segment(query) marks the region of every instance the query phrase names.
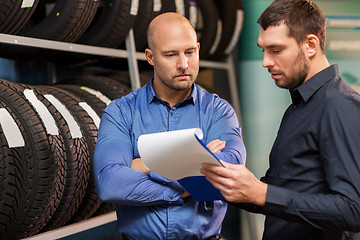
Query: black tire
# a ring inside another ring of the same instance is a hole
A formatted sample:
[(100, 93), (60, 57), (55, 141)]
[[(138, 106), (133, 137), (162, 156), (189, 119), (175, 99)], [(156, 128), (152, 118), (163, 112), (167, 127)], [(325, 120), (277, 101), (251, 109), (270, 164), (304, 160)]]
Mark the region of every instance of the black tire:
[(22, 92), (16, 85), (5, 80), (0, 80), (0, 99), (11, 111), (14, 115), (23, 136), (25, 140), (26, 155), (21, 156), (24, 163), (18, 164), (27, 164), (26, 169), (29, 173), (22, 172), (18, 173), (25, 176), (30, 175), (29, 179), (23, 179), (28, 182), (23, 183), (27, 186), (24, 192), (26, 196), (25, 212), (18, 221), (18, 226), (10, 238), (22, 238), (30, 236), (38, 232), (46, 223), (53, 212), (58, 202), (57, 198), (59, 189), (58, 181), (57, 177), (59, 176), (58, 171), (61, 171), (58, 156), (61, 155), (61, 151), (58, 136), (51, 136), (47, 134), (46, 129), (37, 112), (32, 107), (28, 101), (24, 99)]
[(94, 217), (102, 215), (110, 212), (116, 210), (116, 208), (115, 204), (107, 202), (103, 202), (95, 213), (94, 213), (92, 217)]
[(19, 33), (18, 35), (45, 39), (68, 42), (76, 42), (86, 30), (94, 17), (99, 3), (99, 1), (89, 0), (80, 0), (64, 1), (56, 0), (51, 11), (46, 15), (46, 7), (55, 2), (52, 0), (40, 1), (33, 15), (30, 19), (30, 24), (24, 28)]
[(209, 57), (209, 59), (216, 60), (223, 60), (227, 56), (232, 53), (232, 51), (237, 43), (238, 42), (242, 26), (243, 20), (242, 3), (238, 0), (215, 0), (215, 2), (219, 11), (222, 24), (222, 29), (221, 34), (220, 41), (215, 52)]
[(74, 131), (70, 130), (70, 124), (63, 119), (62, 114), (55, 106), (56, 105), (52, 102), (48, 107), (54, 108), (54, 115), (60, 128), (61, 133), (66, 141), (64, 141), (65, 145), (67, 166), (66, 171), (66, 177), (65, 190), (58, 207), (50, 220), (42, 230), (43, 231), (48, 231), (65, 225), (73, 216), (79, 207), (82, 200), (85, 194), (89, 178), (90, 164), (89, 145), (84, 128), (81, 123), (88, 120), (87, 114), (78, 104), (76, 98), (69, 93), (61, 91), (56, 88), (48, 86), (36, 86), (36, 89), (42, 92), (44, 98), (45, 98), (50, 102), (49, 95), (54, 97), (64, 105), (76, 122), (80, 129), (80, 134), (73, 136)]
[(198, 8), (198, 18), (197, 25), (195, 28), (198, 35), (198, 40), (200, 43), (200, 50), (199, 54), (201, 59), (207, 59), (216, 49), (220, 40), (219, 36), (221, 35), (221, 25), (220, 21), (219, 13), (216, 7), (214, 0), (196, 0), (196, 4)]
[[(131, 85), (129, 72), (127, 71), (109, 71), (105, 72), (99, 73), (96, 75), (106, 77), (117, 81), (121, 83), (126, 85), (129, 88), (127, 89), (131, 89)], [(144, 74), (142, 74), (140, 73), (140, 85), (143, 86), (152, 80), (152, 75)]]
[[(102, 0), (99, 6), (95, 16), (91, 24), (85, 32), (77, 42), (81, 44), (112, 48), (119, 48), (125, 41), (130, 29), (134, 26), (138, 9), (132, 4), (136, 0)], [(80, 66), (89, 64), (93, 64), (105, 58), (100, 56), (71, 53), (58, 52), (55, 57), (48, 59), (54, 62), (72, 66)]]
[[(34, 12), (28, 22), (17, 35), (36, 38), (68, 42), (74, 42), (78, 40), (88, 27), (95, 15), (99, 1), (89, 0), (73, 0), (69, 1), (59, 0), (44, 0), (39, 2)], [(27, 60), (51, 59), (56, 53), (55, 51), (46, 49), (19, 46), (15, 48), (9, 48), (5, 45), (0, 50), (0, 56), (5, 58)], [(54, 3), (52, 10), (47, 15), (46, 10), (46, 5), (52, 4)]]
[(65, 90), (80, 98), (80, 100), (85, 102), (89, 104), (94, 110), (100, 118), (102, 115), (103, 111), (110, 102), (112, 100), (108, 99), (103, 99), (104, 95), (100, 92), (94, 89), (78, 85), (66, 84), (58, 84), (54, 86)]
[(126, 95), (131, 92), (130, 88), (124, 84), (114, 80), (106, 77), (96, 76), (77, 76), (79, 77), (75, 77), (63, 80), (57, 83), (58, 84), (71, 84), (89, 87), (89, 88), (94, 89), (99, 91), (111, 100), (113, 100), (117, 98), (121, 98), (121, 97)]
[(83, 44), (93, 45), (112, 48), (117, 48), (121, 46), (124, 42), (128, 34), (130, 29), (134, 26), (137, 14), (138, 9), (133, 9), (132, 0), (103, 0), (101, 2), (94, 19), (91, 25), (77, 42)]
[(153, 0), (148, 0), (146, 1), (142, 0), (144, 1), (139, 1), (139, 8), (134, 27), (134, 38), (135, 42), (136, 50), (140, 52), (146, 47), (147, 43), (146, 37), (147, 33), (148, 26), (152, 19), (153, 15)]
[[(74, 215), (69, 221), (69, 224), (78, 222), (91, 217), (97, 210), (102, 203), (97, 194), (95, 187), (93, 172), (93, 163), (91, 160), (90, 165), (90, 175), (87, 189), (84, 197), (77, 211)], [(56, 85), (57, 88), (60, 88), (70, 92), (76, 96), (80, 98), (80, 100), (89, 104), (96, 113), (98, 118), (100, 119), (103, 111), (107, 105), (102, 101), (98, 98), (82, 87), (77, 85), (69, 85), (63, 84), (65, 85)], [(92, 160), (92, 157), (89, 158)]]
[(35, 10), (39, 0), (35, 0), (32, 4), (24, 5), (22, 0), (2, 0), (0, 4), (0, 32), (6, 34), (15, 34), (23, 28), (30, 18)]
[[(0, 220), (0, 239), (11, 239), (19, 227), (27, 209), (29, 205), (28, 196), (29, 196), (28, 192), (31, 192), (34, 182), (33, 174), (35, 169), (33, 165), (35, 161), (33, 157), (30, 154), (29, 145), (25, 146), (8, 146), (10, 145), (4, 133), (3, 127), (0, 123), (0, 141), (1, 145), (0, 154), (1, 159), (0, 164), (0, 207), (1, 211)], [(16, 123), (19, 130), (24, 133), (25, 131), (22, 126), (15, 113), (10, 109), (0, 100), (0, 107), (2, 110), (1, 115), (3, 116), (6, 112)], [(23, 136), (25, 142), (29, 142), (26, 133)], [(24, 161), (24, 157), (29, 157), (28, 161)]]

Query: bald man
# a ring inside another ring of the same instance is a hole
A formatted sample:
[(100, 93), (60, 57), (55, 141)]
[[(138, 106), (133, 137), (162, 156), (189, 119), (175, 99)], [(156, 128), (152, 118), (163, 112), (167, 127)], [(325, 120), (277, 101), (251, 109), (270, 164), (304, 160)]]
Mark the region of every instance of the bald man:
[(220, 239), (221, 227), (227, 208), (227, 204), (220, 200), (205, 202), (198, 202), (176, 181), (169, 180), (146, 167), (139, 156), (137, 141), (140, 135), (144, 134), (192, 128), (201, 128), (204, 134), (204, 141), (212, 152), (220, 159), (233, 164), (245, 164), (245, 149), (241, 134), (241, 129), (234, 111), (227, 101), (220, 98), (215, 94), (208, 93), (195, 84), (199, 69), (199, 45), (195, 31), (189, 21), (184, 17), (176, 13), (166, 13), (158, 16), (150, 23), (148, 30), (148, 41), (149, 47), (145, 52), (148, 63), (154, 67), (154, 76), (150, 83), (122, 98), (112, 101), (105, 110), (102, 116), (94, 158), (94, 171), (97, 190), (101, 200), (116, 203), (117, 219), (117, 230), (123, 239), (143, 240), (147, 239)]

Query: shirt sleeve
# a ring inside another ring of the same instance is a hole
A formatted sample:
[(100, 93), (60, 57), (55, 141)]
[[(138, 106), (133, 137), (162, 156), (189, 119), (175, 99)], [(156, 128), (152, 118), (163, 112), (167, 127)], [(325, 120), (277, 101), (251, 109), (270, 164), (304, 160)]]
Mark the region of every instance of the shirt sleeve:
[(241, 127), (238, 121), (238, 119), (234, 110), (231, 106), (226, 100), (216, 97), (214, 101), (214, 109), (213, 116), (210, 118), (211, 122), (209, 125), (208, 134), (208, 141), (206, 144), (213, 140), (218, 139), (226, 142), (225, 146), (220, 153), (213, 153), (217, 158), (233, 164), (245, 164), (246, 160), (246, 152), (244, 143), (242, 138)]
[(133, 158), (133, 147), (131, 141), (131, 137), (129, 125), (129, 116), (131, 116), (130, 108), (127, 108), (125, 103), (119, 100), (115, 100), (108, 105), (103, 114), (98, 132), (98, 137), (94, 155), (94, 175), (96, 187), (99, 197), (103, 201), (119, 204), (136, 206), (155, 205), (164, 203), (183, 204), (181, 197), (183, 190), (173, 188), (166, 183), (162, 183), (154, 181), (148, 175), (130, 168)]
[(267, 190), (266, 203), (262, 213), (268, 215), (272, 215), (290, 221), (296, 221), (309, 224), (320, 229), (336, 229), (354, 232), (360, 231), (360, 166), (359, 162), (360, 150), (360, 102), (350, 97), (342, 97), (334, 100), (328, 105), (324, 112), (320, 121), (319, 143), (320, 155), (323, 164), (323, 169), (329, 190), (328, 193), (324, 194), (295, 192), (290, 189), (285, 189), (277, 186), (269, 185)]

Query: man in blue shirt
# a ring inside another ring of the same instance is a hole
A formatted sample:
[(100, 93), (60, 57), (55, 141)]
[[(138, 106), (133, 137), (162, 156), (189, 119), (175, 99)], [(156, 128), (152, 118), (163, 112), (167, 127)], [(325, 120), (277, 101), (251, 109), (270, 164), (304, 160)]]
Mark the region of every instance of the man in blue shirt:
[(122, 98), (114, 100), (105, 110), (102, 116), (94, 158), (94, 171), (97, 190), (101, 200), (115, 203), (117, 210), (117, 229), (124, 239), (142, 240), (147, 239), (218, 239), (221, 231), (221, 225), (227, 209), (227, 204), (220, 200), (204, 202), (196, 202), (183, 188), (177, 181), (172, 181), (148, 169), (143, 163), (139, 157), (137, 142), (140, 135), (144, 134), (191, 128), (200, 128), (204, 134), (203, 140), (209, 148), (218, 158), (234, 164), (245, 164), (245, 149), (241, 134), (241, 129), (234, 111), (227, 101), (205, 91), (194, 83), (199, 71), (199, 45), (197, 41), (196, 32), (186, 18), (176, 13), (166, 13), (158, 16), (150, 23), (148, 31), (148, 40), (149, 48), (145, 52), (147, 60), (154, 68), (154, 77), (150, 83)]
[(261, 181), (257, 179), (243, 166), (224, 163), (226, 168), (219, 168), (213, 165), (204, 164), (202, 171), (213, 185), (218, 188), (227, 200), (244, 209), (266, 215), (263, 240), (328, 240), (359, 239), (359, 235), (355, 236), (360, 229), (360, 95), (340, 78), (337, 65), (330, 65), (325, 54), (326, 21), (320, 9), (310, 0), (276, 0), (263, 12), (258, 21), (260, 28), (258, 40), (258, 46), (264, 51), (263, 66), (268, 69), (277, 86), (290, 90), (292, 102), (284, 114), (277, 136), (270, 154), (270, 167)]

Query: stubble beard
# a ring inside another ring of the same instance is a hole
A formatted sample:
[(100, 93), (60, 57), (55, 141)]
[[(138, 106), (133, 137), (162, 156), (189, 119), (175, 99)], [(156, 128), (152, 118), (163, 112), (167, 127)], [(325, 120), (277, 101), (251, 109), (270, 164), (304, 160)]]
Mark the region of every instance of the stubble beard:
[(283, 81), (275, 81), (275, 83), (278, 87), (291, 90), (294, 89), (304, 83), (305, 80), (308, 74), (309, 68), (308, 64), (306, 61), (305, 56), (303, 51), (300, 51), (297, 57), (297, 60), (295, 64), (294, 63), (294, 68), (290, 71), (291, 75), (292, 76), (287, 76), (284, 72), (280, 71), (278, 71), (283, 77)]

